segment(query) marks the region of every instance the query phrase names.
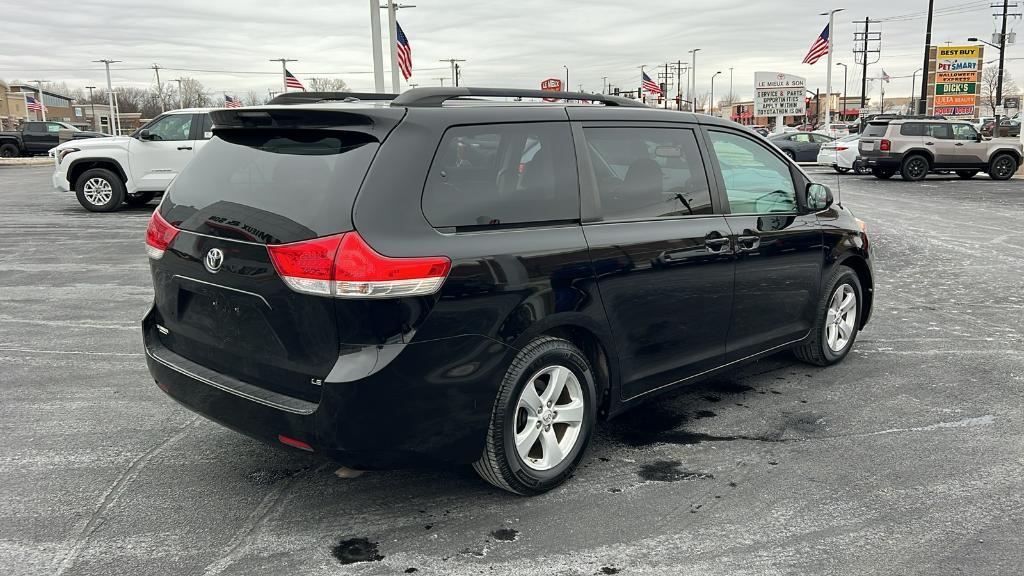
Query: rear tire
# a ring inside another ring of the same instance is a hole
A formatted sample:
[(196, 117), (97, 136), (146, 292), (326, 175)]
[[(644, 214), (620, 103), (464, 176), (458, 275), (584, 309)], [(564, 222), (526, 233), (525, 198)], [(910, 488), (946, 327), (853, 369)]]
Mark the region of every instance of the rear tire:
[(791, 160), (795, 162), (796, 162), (795, 154), (793, 151), (789, 150), (783, 150), (784, 154)]
[(853, 171), (858, 175), (866, 175), (871, 173), (863, 163), (859, 161), (855, 161), (853, 167)]
[[(828, 281), (824, 284), (813, 329), (809, 336), (794, 350), (794, 354), (802, 361), (819, 366), (828, 366), (842, 361), (851, 350), (859, 332), (863, 303), (862, 289), (859, 278), (854, 270), (845, 266), (839, 266)], [(853, 296), (853, 301), (847, 306), (843, 306), (847, 296)], [(836, 307), (837, 297), (840, 307)]]
[(78, 179), (75, 186), (76, 195), (81, 205), (87, 210), (94, 212), (109, 212), (118, 209), (124, 200), (126, 193), (125, 187), (118, 175), (109, 170), (102, 168), (95, 168), (86, 171)]
[(833, 168), (837, 173), (841, 174), (845, 174), (850, 172), (850, 168), (841, 167), (837, 166), (833, 166)]
[(955, 172), (957, 176), (962, 179), (972, 179), (978, 174), (979, 170), (959, 170)]
[(0, 158), (11, 158), (18, 157), (20, 154), (19, 148), (15, 145), (11, 143), (6, 143), (0, 146)]
[[(482, 478), (496, 487), (521, 495), (536, 495), (555, 488), (571, 476), (586, 451), (596, 421), (597, 401), (594, 373), (586, 358), (578, 348), (566, 340), (550, 337), (539, 337), (526, 345), (513, 359), (500, 386), (493, 408), (483, 454), (472, 466)], [(548, 388), (556, 381), (563, 383), (558, 389)]]
[(915, 154), (904, 159), (901, 165), (901, 175), (904, 180), (909, 181), (919, 181), (924, 179), (927, 175), (930, 169), (930, 164), (927, 158), (923, 156)]
[(128, 205), (135, 206), (140, 206), (148, 204), (157, 194), (153, 191), (146, 191), (133, 194), (126, 194), (125, 201)]
[(1012, 155), (1003, 153), (995, 156), (991, 161), (988, 172), (991, 179), (1001, 181), (1010, 179), (1016, 172), (1018, 168), (1018, 162)]
[(875, 177), (879, 179), (886, 180), (890, 179), (895, 173), (895, 171), (891, 169), (873, 168), (872, 167), (871, 172)]

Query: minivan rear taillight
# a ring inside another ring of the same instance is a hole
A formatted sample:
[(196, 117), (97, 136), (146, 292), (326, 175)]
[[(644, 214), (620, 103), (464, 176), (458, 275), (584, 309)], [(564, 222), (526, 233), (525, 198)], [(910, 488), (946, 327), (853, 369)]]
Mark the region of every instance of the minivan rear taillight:
[(891, 150), (891, 141), (887, 139), (882, 139), (880, 142), (879, 146), (879, 150), (881, 151), (885, 151), (887, 152)]
[(381, 255), (372, 248), (355, 231), (342, 234), (289, 244), (267, 246), (270, 256), (280, 276), (291, 289), (302, 293), (343, 298), (380, 298), (427, 295), (435, 293), (441, 286), (451, 267), (451, 261), (446, 257), (393, 258)]
[(153, 212), (148, 225), (146, 237), (146, 249), (148, 256), (152, 259), (157, 260), (161, 258), (169, 245), (173, 241), (179, 230), (167, 222), (160, 214), (158, 209)]

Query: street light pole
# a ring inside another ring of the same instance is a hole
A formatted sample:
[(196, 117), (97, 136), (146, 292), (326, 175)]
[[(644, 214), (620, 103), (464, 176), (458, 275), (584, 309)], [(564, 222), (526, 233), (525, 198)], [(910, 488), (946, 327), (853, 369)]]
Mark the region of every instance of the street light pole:
[(182, 85), (183, 79), (179, 78), (174, 80), (178, 83), (179, 105), (179, 109), (184, 109), (184, 98), (182, 90)]
[[(696, 53), (702, 49), (700, 48), (696, 48), (689, 51), (692, 57), (690, 72), (693, 88), (692, 94), (688, 94), (688, 98), (691, 102), (693, 107), (692, 111), (696, 112), (696, 102), (695, 104), (696, 96)], [(688, 86), (688, 93), (689, 91), (689, 84)]]
[(848, 68), (847, 64), (841, 63), (836, 63), (836, 66), (842, 66), (844, 69), (844, 84), (842, 101), (841, 106), (842, 104), (843, 113), (841, 114), (845, 123), (845, 112), (847, 104), (847, 90)]
[(722, 74), (722, 71), (717, 71), (711, 78), (711, 83), (709, 100), (708, 109), (708, 114), (712, 116), (714, 115), (714, 81), (717, 76)]
[(398, 4), (393, 0), (387, 0), (386, 4), (379, 7), (388, 11), (388, 19), (390, 42), (391, 74), (392, 78), (392, 92), (397, 94), (401, 91), (400, 82), (400, 70), (398, 62), (398, 54), (397, 45), (398, 41), (397, 30), (397, 18), (396, 13), (399, 8), (414, 8), (415, 5)]
[(918, 69), (913, 72), (912, 77), (911, 96), (912, 94), (911, 100), (914, 105), (913, 109), (916, 113), (917, 107), (918, 109), (917, 103), (914, 99), (913, 96), (915, 92), (916, 82), (916, 75), (923, 70)]
[(565, 83), (564, 90), (568, 91), (570, 89), (569, 86), (569, 77), (570, 79), (569, 73), (569, 69), (567, 65), (562, 65), (565, 70)]
[(97, 129), (95, 110), (95, 105), (93, 97), (93, 90), (97, 87), (93, 86), (88, 86), (84, 87), (89, 91), (89, 96), (91, 112), (91, 126), (94, 131), (98, 130)]
[(371, 34), (373, 67), (374, 71), (375, 92), (379, 93), (383, 93), (385, 89), (385, 85), (383, 67), (383, 58), (381, 42), (380, 17), (380, 13), (379, 0), (370, 0)]

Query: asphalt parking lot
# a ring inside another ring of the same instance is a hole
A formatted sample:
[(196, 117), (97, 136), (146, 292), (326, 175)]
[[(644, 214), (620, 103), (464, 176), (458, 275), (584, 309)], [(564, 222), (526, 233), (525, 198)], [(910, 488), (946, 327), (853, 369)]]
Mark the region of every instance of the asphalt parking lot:
[[(0, 572), (13, 575), (465, 574), (583, 575), (1020, 574), (1024, 563), (1024, 208), (1024, 181), (961, 180), (935, 176), (919, 183), (841, 176), (841, 200), (869, 223), (876, 263), (877, 297), (873, 320), (844, 364), (828, 369), (811, 368), (784, 354), (647, 405), (603, 426), (577, 476), (560, 490), (530, 500), (495, 491), (466, 468), (368, 473), (356, 479), (339, 479), (331, 465), (296, 451), (268, 446), (211, 423), (179, 407), (154, 386), (143, 359), (139, 323), (152, 297), (143, 238), (150, 207), (107, 214), (87, 214), (71, 196), (50, 189), (50, 168), (0, 168), (0, 499)], [(812, 170), (835, 190), (836, 174)]]

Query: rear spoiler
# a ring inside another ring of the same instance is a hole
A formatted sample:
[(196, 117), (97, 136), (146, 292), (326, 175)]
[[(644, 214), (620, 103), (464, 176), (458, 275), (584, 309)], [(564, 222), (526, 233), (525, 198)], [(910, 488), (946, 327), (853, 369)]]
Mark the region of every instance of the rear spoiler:
[(373, 135), (378, 141), (382, 141), (404, 116), (405, 110), (390, 108), (357, 109), (306, 108), (286, 106), (277, 107), (268, 106), (251, 108), (223, 109), (211, 111), (214, 133), (224, 130), (254, 129), (267, 130), (320, 130), (358, 132)]

